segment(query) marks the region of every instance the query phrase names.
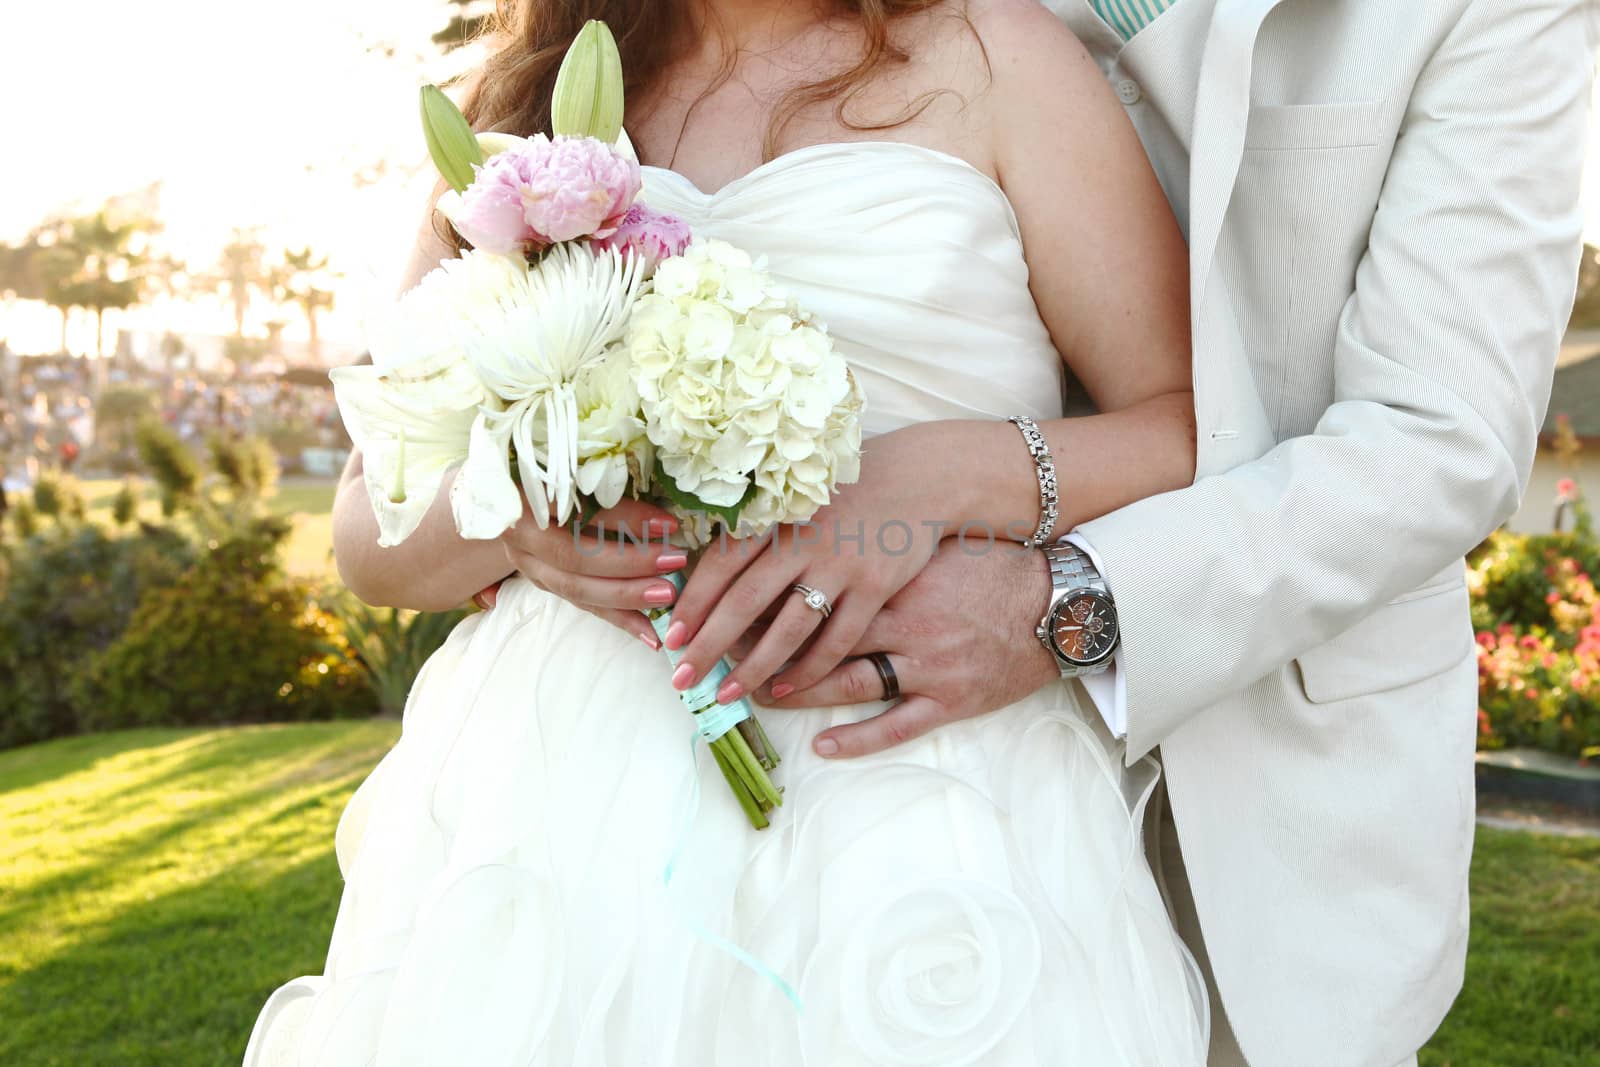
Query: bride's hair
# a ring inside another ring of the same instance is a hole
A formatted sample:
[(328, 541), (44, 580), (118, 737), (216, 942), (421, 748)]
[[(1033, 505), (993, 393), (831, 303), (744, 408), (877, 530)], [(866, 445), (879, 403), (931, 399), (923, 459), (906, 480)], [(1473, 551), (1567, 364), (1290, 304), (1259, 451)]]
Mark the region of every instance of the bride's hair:
[[(493, 51), (465, 101), (465, 114), (477, 129), (528, 135), (549, 131), (551, 92), (564, 53), (587, 19), (604, 19), (615, 35), (621, 55), (628, 98), (654, 83), (669, 65), (695, 43), (686, 0), (498, 0), (487, 38)], [(822, 6), (857, 21), (865, 36), (859, 60), (851, 68), (792, 90), (780, 103), (765, 134), (763, 156), (773, 156), (786, 125), (808, 108), (832, 101), (839, 123), (855, 130), (881, 130), (896, 127), (918, 115), (935, 93), (915, 101), (907, 109), (882, 121), (861, 121), (845, 113), (849, 104), (879, 68), (908, 61), (910, 55), (890, 37), (894, 19), (938, 6), (947, 0), (826, 0)]]

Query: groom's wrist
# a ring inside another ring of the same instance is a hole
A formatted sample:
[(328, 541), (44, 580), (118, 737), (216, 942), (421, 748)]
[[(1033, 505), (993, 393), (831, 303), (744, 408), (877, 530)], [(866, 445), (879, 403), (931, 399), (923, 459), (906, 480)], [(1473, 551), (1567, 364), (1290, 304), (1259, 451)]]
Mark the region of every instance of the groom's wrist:
[(1007, 614), (1012, 628), (1007, 642), (1019, 650), (1019, 666), (1036, 690), (1061, 680), (1059, 665), (1054, 656), (1038, 638), (1038, 628), (1049, 608), (1052, 597), (1052, 584), (1048, 562), (1043, 552), (1036, 549), (1024, 549), (1013, 546), (1005, 551), (1005, 556), (1013, 561), (1011, 568), (1012, 580), (1007, 583), (1013, 593)]

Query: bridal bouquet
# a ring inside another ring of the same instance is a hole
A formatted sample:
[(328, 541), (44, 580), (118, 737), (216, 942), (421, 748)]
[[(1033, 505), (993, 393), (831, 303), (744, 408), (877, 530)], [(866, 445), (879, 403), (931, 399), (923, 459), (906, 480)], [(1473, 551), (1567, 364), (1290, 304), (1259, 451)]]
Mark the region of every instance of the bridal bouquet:
[[(431, 156), (451, 188), (437, 206), (471, 248), (428, 274), (368, 337), (375, 363), (332, 371), (340, 413), (364, 457), (365, 481), (385, 545), (397, 545), (416, 529), (449, 469), (458, 469), (449, 496), (456, 527), (467, 539), (497, 538), (522, 517), (525, 497), (539, 526), (576, 523), (628, 496), (658, 501), (679, 518), (686, 547), (703, 547), (720, 528), (746, 536), (812, 517), (837, 486), (858, 477), (862, 396), (826, 332), (778, 289), (760, 263), (730, 244), (695, 237), (684, 223), (642, 203), (640, 168), (621, 130), (621, 70), (614, 41), (603, 23), (591, 22), (573, 44), (558, 76), (553, 109), (554, 138), (475, 134), (455, 106), (436, 88), (423, 89), (423, 122)], [(723, 664), (683, 697), (734, 794), (757, 829), (782, 798), (769, 777), (778, 760), (746, 700), (722, 707), (713, 697), (728, 669)], [(651, 623), (664, 635), (671, 609), (657, 609)]]

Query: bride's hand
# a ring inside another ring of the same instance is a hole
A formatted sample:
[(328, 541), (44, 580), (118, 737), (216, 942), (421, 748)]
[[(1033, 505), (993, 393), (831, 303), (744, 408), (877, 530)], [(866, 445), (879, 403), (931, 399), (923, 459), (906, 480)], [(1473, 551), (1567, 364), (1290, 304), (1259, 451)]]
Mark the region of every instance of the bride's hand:
[[(726, 704), (756, 690), (787, 662), (794, 661), (784, 680), (800, 689), (822, 679), (847, 657), (881, 607), (924, 568), (953, 518), (959, 488), (943, 484), (939, 424), (931, 422), (874, 438), (863, 451), (860, 481), (845, 487), (809, 523), (780, 527), (762, 539), (721, 539), (704, 551), (673, 611), (673, 623), (666, 636), (668, 647), (684, 649), (673, 683), (681, 691), (698, 682), (764, 614), (773, 613), (771, 624), (718, 690), (717, 699)], [(826, 618), (793, 589), (800, 583), (826, 595), (832, 610)]]
[[(666, 537), (677, 530), (677, 521), (663, 509), (641, 502), (624, 499), (614, 508), (598, 513), (582, 534), (554, 523), (541, 530), (525, 504), (523, 519), (500, 537), (509, 565), (535, 585), (562, 598), (633, 635), (654, 649), (660, 646), (652, 626), (641, 611), (672, 603), (677, 590), (661, 576), (683, 568), (688, 560), (682, 550), (666, 543)], [(613, 534), (624, 531), (631, 535), (620, 540), (601, 540), (596, 531), (603, 529)]]

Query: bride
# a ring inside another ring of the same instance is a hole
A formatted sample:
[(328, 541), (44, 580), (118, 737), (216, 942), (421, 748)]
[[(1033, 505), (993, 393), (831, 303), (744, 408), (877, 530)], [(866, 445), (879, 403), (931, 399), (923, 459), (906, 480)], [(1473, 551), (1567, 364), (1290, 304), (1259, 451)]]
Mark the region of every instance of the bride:
[[(365, 600), (429, 609), (454, 605), (508, 575), (492, 608), (462, 623), (417, 679), (399, 741), (349, 802), (335, 841), (346, 885), (323, 975), (288, 982), (263, 1007), (245, 1056), (247, 1065), (549, 1065), (553, 1067), (1201, 1065), (1209, 1024), (1202, 982), (1170, 923), (1141, 844), (1142, 814), (1159, 772), (1149, 760), (1130, 767), (1079, 683), (1057, 680), (1003, 711), (950, 726), (875, 757), (844, 758), (856, 709), (765, 710), (787, 794), (769, 830), (753, 832), (707, 758), (695, 761), (678, 695), (752, 627), (760, 634), (729, 684), (766, 700), (803, 692), (850, 654), (868, 623), (965, 523), (962, 551), (1018, 551), (1042, 516), (1034, 461), (1010, 416), (1037, 419), (1061, 474), (1059, 537), (1075, 524), (1193, 479), (1186, 259), (1181, 234), (1133, 132), (1099, 71), (1060, 22), (1031, 0), (502, 0), (500, 29), (466, 107), (476, 126), (526, 134), (545, 128), (556, 65), (585, 18), (604, 18), (616, 31), (628, 75), (629, 131), (645, 166), (645, 198), (693, 227), (759, 255), (799, 303), (826, 322), (869, 399), (861, 478), (818, 515), (812, 533), (706, 555), (677, 608), (688, 671), (674, 674), (640, 611), (673, 596), (662, 576), (687, 562), (662, 544), (601, 546), (525, 520), (497, 543), (459, 540), (443, 492), (417, 536), (381, 550), (355, 458), (340, 491), (335, 538), (342, 575)], [(1063, 384), (1069, 370), (1102, 414), (1063, 418)], [(411, 281), (454, 251), (424, 227)], [(666, 513), (626, 501), (611, 522), (668, 524)], [(795, 582), (826, 591), (827, 617), (791, 590)], [(1038, 613), (1050, 588), (1039, 556)]]

